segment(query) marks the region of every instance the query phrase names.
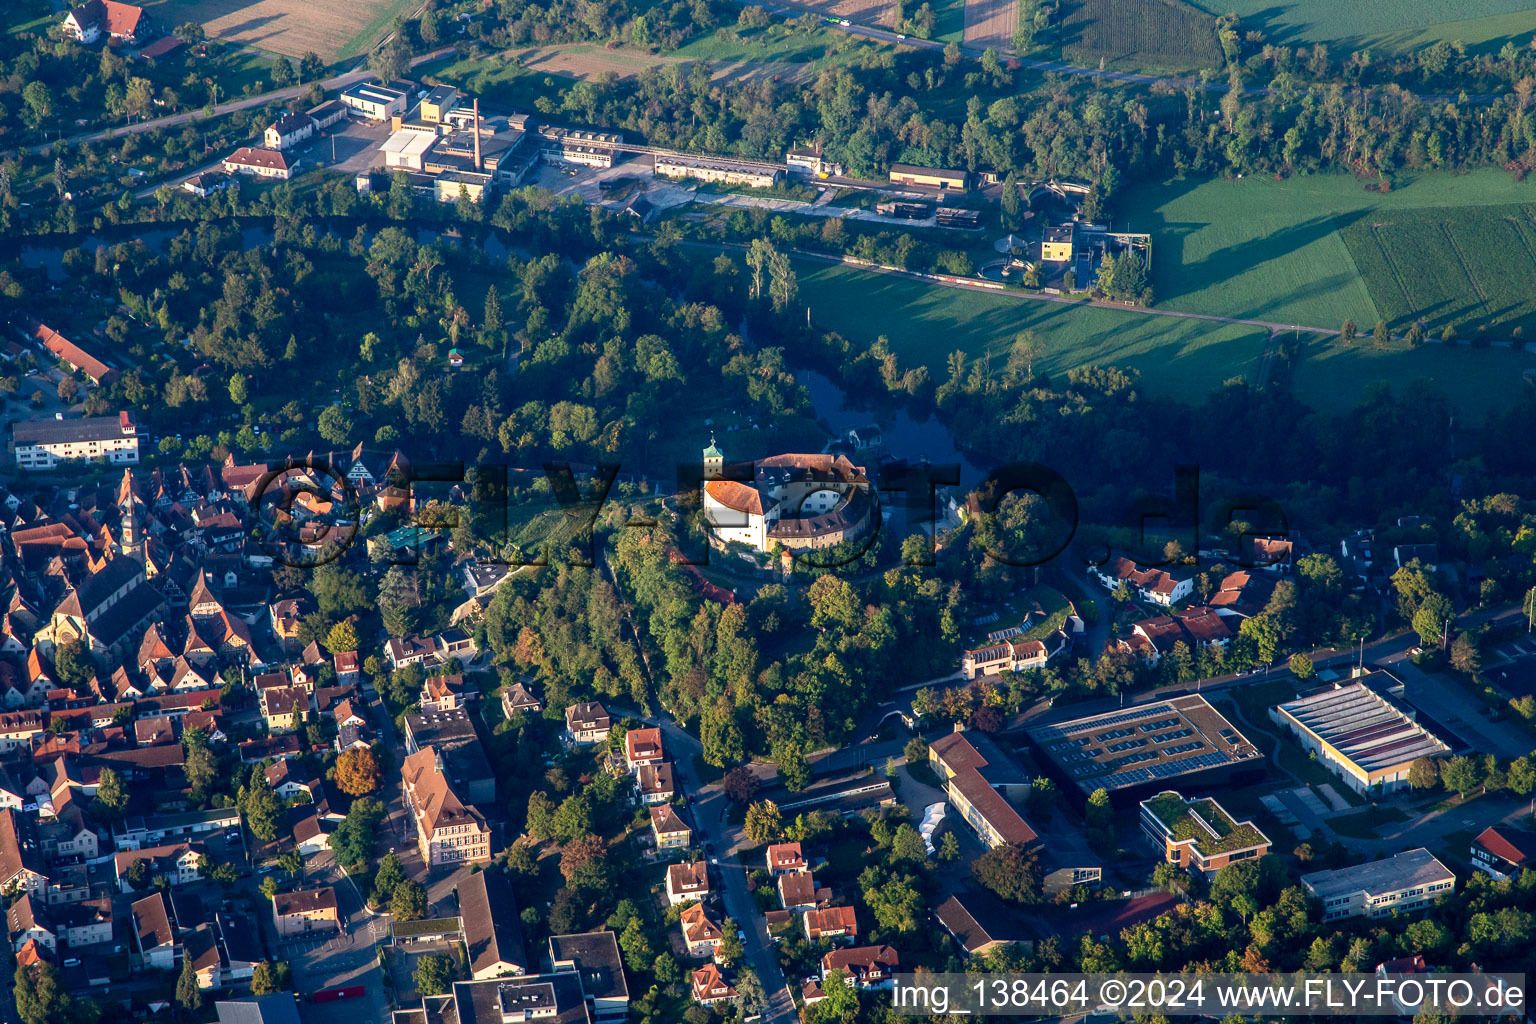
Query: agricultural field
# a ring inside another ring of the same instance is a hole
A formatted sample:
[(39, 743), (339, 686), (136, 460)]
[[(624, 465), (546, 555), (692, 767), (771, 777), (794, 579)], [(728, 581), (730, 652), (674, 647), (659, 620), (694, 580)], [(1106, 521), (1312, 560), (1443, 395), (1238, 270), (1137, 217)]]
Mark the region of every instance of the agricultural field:
[(884, 334), (905, 367), (925, 363), (936, 380), (945, 380), (947, 354), (958, 348), (974, 359), (993, 353), (998, 367), (1017, 333), (1028, 328), (1040, 336), (1047, 352), (1040, 364), (1047, 373), (1060, 373), (1084, 365), (1116, 366), (1140, 371), (1149, 393), (1195, 401), (1230, 377), (1255, 377), (1268, 334), (1261, 329), (1035, 301), (1007, 294), (964, 290), (844, 267), (806, 262), (797, 267), (802, 300), (809, 304), (816, 322), (864, 346)]
[(982, 47), (1009, 48), (1019, 23), (1019, 11), (1018, 0), (966, 0), (964, 11), (964, 26), (963, 39), (966, 44)]
[(367, 51), (388, 32), (394, 19), (408, 14), (420, 5), (420, 0), (350, 0), (343, 4), (325, 4), (307, 0), (163, 0), (145, 5), (148, 12), (162, 25), (176, 26), (188, 22), (201, 23), (210, 38), (239, 43), (266, 51), (296, 58), (312, 51), (328, 61), (349, 59)]
[[(894, 17), (897, 0), (803, 0), (796, 7), (831, 17), (848, 20), (853, 24), (890, 28), (894, 28)], [(907, 14), (908, 17), (917, 8), (913, 7)]]
[(1301, 401), (1318, 408), (1342, 410), (1357, 404), (1370, 384), (1379, 380), (1398, 388), (1415, 379), (1428, 379), (1470, 423), (1476, 423), (1489, 411), (1505, 407), (1533, 386), (1524, 374), (1536, 371), (1536, 357), (1519, 348), (1481, 348), (1464, 345), (1426, 344), (1416, 349), (1397, 347), (1384, 350), (1374, 350), (1367, 338), (1348, 346), (1336, 340), (1311, 342), (1292, 374), (1292, 391)]
[(1271, 42), (1293, 45), (1316, 42), (1336, 42), (1350, 49), (1368, 48), (1398, 52), (1420, 48), (1441, 40), (1462, 41), (1476, 49), (1497, 50), (1508, 38), (1523, 46), (1536, 30), (1536, 4), (1528, 0), (1468, 0), (1450, 5), (1433, 0), (1354, 0), (1345, 4), (1334, 0), (1294, 0), (1280, 5), (1270, 0), (1193, 0), (1214, 15), (1238, 13), (1244, 29), (1262, 29)]
[[(513, 57), (528, 73), (551, 74), (579, 80), (611, 73), (622, 79), (636, 77), (649, 68), (688, 62), (686, 58), (650, 54), (642, 51), (623, 49), (610, 50), (597, 45), (563, 45), (531, 48), (514, 52)], [(732, 60), (708, 60), (711, 76), (714, 80), (734, 82), (770, 78), (776, 81), (799, 82), (812, 78), (811, 65), (802, 63)]]
[(1376, 214), (1353, 223), (1342, 235), (1382, 317), (1397, 330), (1418, 318), (1432, 333), (1450, 324), (1465, 335), (1482, 326), (1498, 337), (1506, 337), (1518, 326), (1523, 334), (1536, 330), (1536, 295), (1531, 286), (1536, 277), (1536, 209), (1527, 205), (1433, 208)]
[(1065, 5), (1060, 38), (1064, 58), (1079, 63), (1122, 63), (1139, 68), (1189, 69), (1220, 66), (1222, 56), (1215, 29), (1215, 19), (1205, 11), (1179, 0), (1079, 0)]
[(1353, 224), (1382, 222), (1384, 213), (1439, 207), (1477, 207), (1536, 202), (1536, 187), (1492, 170), (1463, 175), (1427, 174), (1402, 182), (1391, 193), (1368, 192), (1353, 178), (1334, 175), (1300, 177), (1279, 181), (1261, 177), (1196, 184), (1179, 181), (1128, 189), (1116, 200), (1115, 225), (1153, 234), (1153, 280), (1159, 308), (1303, 325), (1336, 327), (1347, 317), (1367, 326), (1390, 311), (1378, 309), (1374, 300), (1380, 289), (1370, 286), (1343, 235)]

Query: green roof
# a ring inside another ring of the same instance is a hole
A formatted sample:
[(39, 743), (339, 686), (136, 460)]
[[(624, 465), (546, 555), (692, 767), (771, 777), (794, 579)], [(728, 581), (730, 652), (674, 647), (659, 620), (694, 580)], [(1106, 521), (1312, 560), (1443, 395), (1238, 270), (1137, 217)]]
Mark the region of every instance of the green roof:
[(1196, 848), (1202, 855), (1209, 856), (1269, 843), (1267, 837), (1248, 822), (1236, 822), (1215, 800), (1207, 798), (1189, 802), (1177, 793), (1164, 792), (1142, 803), (1167, 829), (1176, 842), (1193, 840)]

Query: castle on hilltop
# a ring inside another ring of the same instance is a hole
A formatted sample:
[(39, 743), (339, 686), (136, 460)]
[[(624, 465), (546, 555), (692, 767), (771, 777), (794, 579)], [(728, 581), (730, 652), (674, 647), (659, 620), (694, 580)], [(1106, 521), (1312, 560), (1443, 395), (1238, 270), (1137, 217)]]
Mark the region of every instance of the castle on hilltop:
[(862, 537), (875, 521), (876, 505), (865, 471), (840, 454), (783, 454), (728, 467), (713, 437), (703, 452), (703, 506), (713, 546), (723, 548), (735, 542), (766, 554), (778, 546), (793, 551), (827, 548)]

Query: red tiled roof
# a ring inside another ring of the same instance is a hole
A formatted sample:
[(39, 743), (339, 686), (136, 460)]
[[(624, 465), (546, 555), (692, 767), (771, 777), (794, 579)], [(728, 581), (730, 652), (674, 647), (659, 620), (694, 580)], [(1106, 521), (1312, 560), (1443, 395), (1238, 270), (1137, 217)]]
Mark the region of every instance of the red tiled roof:
[(1527, 861), (1536, 857), (1536, 833), (1492, 826), (1487, 828), (1476, 838), (1475, 843), (1501, 859), (1513, 865), (1524, 866)]

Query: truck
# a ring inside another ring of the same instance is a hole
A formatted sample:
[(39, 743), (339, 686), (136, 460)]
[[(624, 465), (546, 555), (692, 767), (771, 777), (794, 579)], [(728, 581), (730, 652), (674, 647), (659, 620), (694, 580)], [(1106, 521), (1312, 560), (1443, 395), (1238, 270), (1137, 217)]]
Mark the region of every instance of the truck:
[(322, 1003), (354, 998), (363, 997), (365, 990), (363, 985), (351, 985), (313, 991), (308, 998), (311, 1003)]

